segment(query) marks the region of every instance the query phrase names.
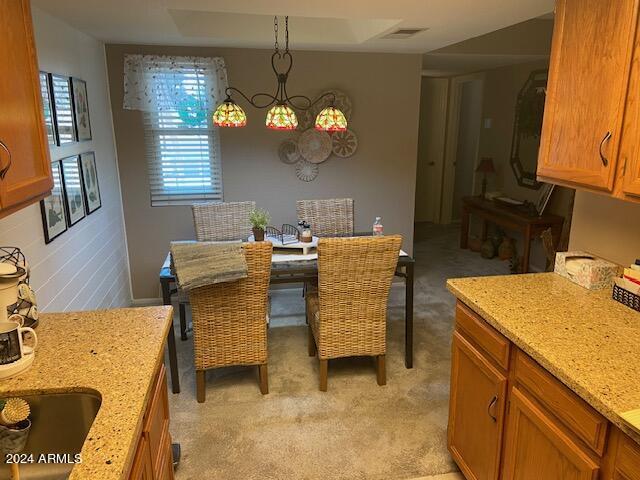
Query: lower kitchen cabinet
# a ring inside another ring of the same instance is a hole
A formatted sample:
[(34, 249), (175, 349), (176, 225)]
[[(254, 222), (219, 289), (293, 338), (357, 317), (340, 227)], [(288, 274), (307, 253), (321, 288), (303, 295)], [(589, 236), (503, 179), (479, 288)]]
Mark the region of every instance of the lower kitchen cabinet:
[(452, 365), (448, 438), (449, 451), (467, 480), (640, 480), (640, 445), (611, 424), (608, 420), (467, 307), (459, 302), (456, 308), (456, 325), (452, 345)]
[(491, 362), (460, 334), (456, 332), (453, 338), (452, 354), (451, 403), (448, 436), (448, 444), (450, 452), (468, 479), (481, 480), (497, 479), (499, 474), (500, 452), (505, 405), (507, 378)]
[(129, 476), (129, 480), (173, 480), (173, 460), (171, 444), (171, 437), (169, 431), (169, 415), (166, 373), (165, 366), (161, 365), (152, 388), (152, 394), (143, 418), (143, 427), (131, 470)]
[(511, 389), (509, 400), (509, 414), (504, 454), (503, 477), (515, 480), (535, 479), (556, 480), (597, 480), (599, 466), (587, 453), (559, 428), (555, 421), (551, 418), (524, 393), (515, 387)]

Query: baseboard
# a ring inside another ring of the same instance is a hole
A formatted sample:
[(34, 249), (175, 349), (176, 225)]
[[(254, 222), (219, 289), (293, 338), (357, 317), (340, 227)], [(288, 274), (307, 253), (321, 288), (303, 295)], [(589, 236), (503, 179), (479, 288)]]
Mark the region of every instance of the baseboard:
[(133, 299), (131, 303), (133, 307), (156, 306), (162, 305), (163, 303), (161, 298), (141, 298), (137, 299)]

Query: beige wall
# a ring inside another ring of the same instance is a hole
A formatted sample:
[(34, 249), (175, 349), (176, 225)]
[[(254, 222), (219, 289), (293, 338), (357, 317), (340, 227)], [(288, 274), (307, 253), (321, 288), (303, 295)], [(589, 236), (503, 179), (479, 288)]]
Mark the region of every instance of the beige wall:
[(36, 42), (40, 70), (78, 77), (85, 80), (87, 84), (93, 140), (51, 149), (51, 159), (55, 160), (87, 151), (95, 151), (103, 207), (82, 220), (49, 244), (45, 246), (39, 205), (32, 205), (0, 221), (0, 245), (20, 246), (32, 268), (31, 280), (36, 292), (39, 308), (44, 311), (81, 310), (125, 306), (130, 304), (131, 297), (121, 203), (107, 83), (104, 49), (103, 44), (35, 8), (33, 12)]
[[(288, 133), (268, 131), (264, 126), (265, 111), (243, 105), (250, 119), (245, 129), (222, 129), (221, 138), (224, 196), (226, 201), (253, 200), (271, 212), (274, 225), (295, 221), (295, 199), (353, 196), (355, 203), (356, 230), (369, 230), (376, 215), (381, 215), (387, 232), (401, 233), (404, 237), (404, 248), (412, 251), (417, 138), (420, 80), (420, 55), (294, 52), (295, 61), (288, 87), (290, 93), (317, 94), (328, 88), (339, 88), (351, 96), (354, 105), (351, 126), (359, 137), (359, 148), (356, 155), (348, 159), (332, 158), (320, 166), (320, 174), (314, 182), (306, 183), (297, 180), (293, 167), (281, 163), (277, 157), (277, 146)], [(106, 49), (116, 138), (122, 182), (122, 190), (131, 266), (134, 299), (159, 297), (157, 275), (171, 240), (194, 238), (190, 207), (150, 207), (141, 112), (122, 110), (123, 82), (123, 54), (130, 53), (221, 56), (225, 59), (231, 84), (248, 92), (271, 91), (276, 85), (269, 63), (271, 51), (247, 49), (107, 45)], [(388, 123), (379, 120), (380, 112), (393, 115)]]
[(575, 203), (569, 250), (582, 250), (601, 257), (621, 265), (627, 266), (640, 257), (640, 204), (631, 203), (597, 194), (583, 191), (576, 191)]

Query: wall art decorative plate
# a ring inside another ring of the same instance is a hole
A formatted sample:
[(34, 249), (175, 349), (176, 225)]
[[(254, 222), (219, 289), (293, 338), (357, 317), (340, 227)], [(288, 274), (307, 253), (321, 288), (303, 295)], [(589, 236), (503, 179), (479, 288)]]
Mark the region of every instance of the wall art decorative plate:
[(296, 163), (296, 174), (297, 178), (303, 181), (308, 182), (313, 181), (317, 177), (319, 170), (318, 164), (310, 163), (302, 158), (301, 160)]
[(343, 158), (347, 158), (351, 156), (356, 152), (358, 145), (358, 141), (357, 137), (353, 131), (346, 129), (348, 130), (333, 132), (332, 135), (332, 152), (337, 156)]
[(315, 122), (316, 116), (311, 108), (307, 110), (296, 110), (296, 114), (298, 121), (298, 130), (304, 131), (315, 126)]
[(298, 148), (302, 157), (309, 162), (316, 164), (324, 162), (330, 155), (332, 151), (332, 141), (330, 136), (327, 132), (315, 130), (314, 128), (310, 128), (302, 133), (298, 140)]
[(278, 149), (278, 154), (281, 161), (285, 164), (291, 165), (296, 163), (301, 159), (300, 153), (298, 149), (298, 145), (296, 139), (290, 138), (283, 141), (280, 145)]

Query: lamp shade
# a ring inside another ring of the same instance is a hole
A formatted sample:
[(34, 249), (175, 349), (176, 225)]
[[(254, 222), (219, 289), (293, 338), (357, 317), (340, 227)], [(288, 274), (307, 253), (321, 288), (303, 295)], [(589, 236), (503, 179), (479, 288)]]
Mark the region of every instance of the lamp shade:
[(288, 105), (282, 104), (277, 104), (268, 111), (266, 119), (266, 124), (267, 128), (277, 130), (295, 130), (299, 124), (295, 112)]
[(213, 115), (213, 124), (219, 127), (244, 127), (247, 122), (247, 118), (243, 109), (230, 99), (228, 99), (218, 106)]
[(480, 162), (476, 168), (476, 172), (485, 173), (495, 173), (495, 168), (493, 163), (493, 159), (490, 157), (482, 157)]
[(328, 106), (321, 111), (316, 117), (315, 128), (321, 131), (327, 131), (331, 132), (338, 131), (345, 131), (347, 128), (347, 121), (343, 112), (333, 106)]

